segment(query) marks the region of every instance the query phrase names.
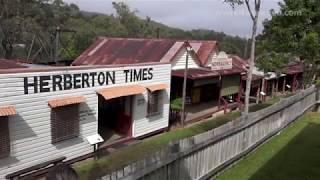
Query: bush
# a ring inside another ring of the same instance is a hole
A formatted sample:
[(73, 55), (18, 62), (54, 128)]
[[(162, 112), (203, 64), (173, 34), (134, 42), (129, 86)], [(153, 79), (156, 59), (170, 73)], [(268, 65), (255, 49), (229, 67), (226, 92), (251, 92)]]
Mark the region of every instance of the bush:
[(316, 87), (320, 88), (320, 79), (319, 79), (318, 80), (317, 79), (315, 83)]
[(170, 108), (173, 110), (181, 110), (182, 108), (182, 98), (177, 98), (173, 100), (170, 102)]

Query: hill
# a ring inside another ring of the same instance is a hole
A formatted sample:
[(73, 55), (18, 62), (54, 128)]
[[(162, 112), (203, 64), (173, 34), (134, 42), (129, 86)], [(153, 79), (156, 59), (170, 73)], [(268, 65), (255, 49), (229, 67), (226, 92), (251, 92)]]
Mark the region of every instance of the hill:
[(2, 44), (0, 51), (0, 56), (8, 58), (19, 58), (28, 59), (34, 62), (48, 63), (57, 60), (72, 60), (88, 47), (97, 36), (122, 37), (151, 38), (156, 38), (159, 31), (160, 38), (210, 40), (215, 40), (219, 41), (221, 49), (229, 53), (236, 54), (243, 56), (246, 39), (235, 36), (231, 36), (221, 32), (216, 32), (212, 30), (200, 29), (187, 31), (177, 28), (173, 28), (158, 22), (154, 21), (149, 17), (141, 18), (136, 15), (136, 11), (132, 11), (127, 5), (121, 2), (113, 3), (116, 14), (110, 14), (110, 15), (92, 12), (81, 11), (76, 4), (67, 4), (60, 0), (49, 1), (47, 0), (33, 0), (25, 1), (14, 0), (5, 2), (1, 12), (0, 24), (1, 30), (0, 37)]

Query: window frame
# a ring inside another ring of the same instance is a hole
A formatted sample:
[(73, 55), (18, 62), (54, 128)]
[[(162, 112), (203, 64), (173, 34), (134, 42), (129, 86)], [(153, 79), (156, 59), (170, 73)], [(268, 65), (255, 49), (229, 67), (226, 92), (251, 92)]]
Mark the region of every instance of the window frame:
[[(62, 142), (73, 139), (79, 137), (80, 133), (80, 121), (79, 108), (79, 104), (72, 104), (70, 105), (53, 108), (51, 110), (51, 138), (52, 144), (54, 144)], [(69, 133), (70, 128), (73, 131)]]
[[(161, 90), (157, 90), (159, 91), (152, 91), (154, 92), (148, 91), (148, 95), (147, 110), (147, 117), (150, 117), (159, 115), (163, 113), (162, 98), (162, 94), (163, 94)], [(152, 103), (152, 101), (155, 101), (155, 95), (156, 97), (156, 103)], [(156, 110), (156, 111), (154, 110), (155, 108)]]

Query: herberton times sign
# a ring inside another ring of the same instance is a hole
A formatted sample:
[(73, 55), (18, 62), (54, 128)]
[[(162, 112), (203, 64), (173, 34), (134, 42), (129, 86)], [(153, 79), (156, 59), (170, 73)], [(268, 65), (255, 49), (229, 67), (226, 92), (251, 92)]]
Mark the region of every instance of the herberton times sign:
[[(41, 93), (47, 92), (67, 90), (85, 88), (100, 86), (104, 86), (117, 83), (116, 71), (108, 71), (100, 72), (95, 71), (91, 72), (79, 73), (71, 74), (67, 74), (49, 75), (28, 77), (24, 77), (24, 94)], [(153, 79), (153, 68), (143, 68), (139, 69), (129, 69), (121, 71), (121, 76), (124, 76), (125, 83), (141, 81), (149, 80)], [(52, 84), (52, 86), (49, 85)]]

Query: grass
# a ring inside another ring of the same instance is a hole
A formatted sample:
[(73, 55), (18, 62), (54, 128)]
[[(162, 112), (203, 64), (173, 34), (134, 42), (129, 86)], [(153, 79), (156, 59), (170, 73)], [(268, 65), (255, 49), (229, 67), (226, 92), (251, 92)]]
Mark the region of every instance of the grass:
[[(182, 129), (178, 129), (168, 132), (152, 137), (143, 140), (138, 144), (134, 145), (123, 148), (111, 154), (101, 158), (95, 161), (91, 160), (82, 162), (75, 165), (75, 169), (81, 178), (82, 179), (93, 179), (101, 176), (126, 165), (137, 160), (141, 159), (149, 154), (155, 152), (172, 141), (173, 141), (193, 136), (207, 131), (215, 128), (235, 119), (240, 116), (240, 112), (233, 112), (228, 114), (202, 122), (196, 124)], [(280, 100), (280, 98), (274, 98), (264, 103), (260, 104), (251, 106), (250, 109), (251, 112), (257, 111), (266, 107), (270, 106), (276, 102)]]
[(267, 101), (263, 103), (257, 104), (252, 105), (249, 110), (251, 112), (255, 112), (268, 107), (274, 104), (279, 101), (280, 101), (280, 97), (274, 97), (272, 98)]
[(313, 180), (320, 179), (320, 135), (320, 113), (309, 112), (291, 125), (280, 134), (261, 146), (251, 154), (240, 161), (233, 167), (229, 169), (217, 178), (219, 180), (271, 180), (269, 179), (278, 180)]

